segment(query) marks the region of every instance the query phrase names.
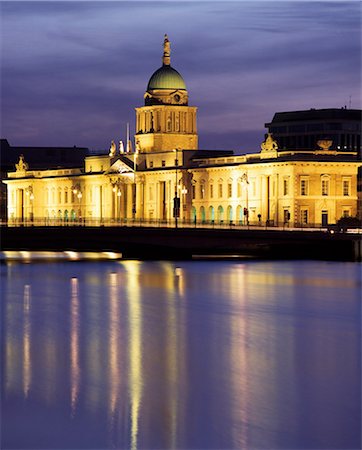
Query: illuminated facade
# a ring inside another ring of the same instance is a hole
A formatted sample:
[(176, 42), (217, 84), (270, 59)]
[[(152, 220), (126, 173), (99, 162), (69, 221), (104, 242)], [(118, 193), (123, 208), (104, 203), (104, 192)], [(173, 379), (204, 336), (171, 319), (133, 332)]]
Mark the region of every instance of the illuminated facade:
[(177, 217), (181, 221), (204, 224), (262, 224), (281, 225), (286, 222), (298, 225), (324, 225), (335, 222), (343, 216), (357, 216), (357, 172), (362, 163), (357, 158), (357, 151), (330, 150), (333, 143), (329, 140), (319, 140), (315, 150), (280, 149), (270, 133), (261, 146), (261, 151), (255, 154), (235, 155), (230, 152), (198, 150), (196, 107), (188, 106), (188, 94), (183, 77), (170, 65), (170, 43), (165, 35), (162, 67), (151, 76), (144, 98), (145, 105), (136, 109), (136, 130), (134, 151), (124, 151), (123, 144), (117, 149), (113, 141), (108, 155), (87, 156), (82, 168), (65, 168), (33, 171), (21, 157), (15, 171), (8, 174), (8, 221), (47, 221), (51, 223), (69, 223), (80, 220), (95, 224), (137, 221), (173, 221)]

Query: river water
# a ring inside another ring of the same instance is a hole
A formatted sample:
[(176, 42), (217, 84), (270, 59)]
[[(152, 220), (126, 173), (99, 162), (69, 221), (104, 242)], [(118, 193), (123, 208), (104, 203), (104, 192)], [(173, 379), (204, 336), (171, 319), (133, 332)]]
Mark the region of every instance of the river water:
[(197, 261), (186, 262), (92, 261), (94, 262), (11, 263), (1, 264), (2, 346), (2, 418), (1, 449), (11, 449), (350, 449), (361, 448), (361, 265), (357, 263), (323, 262)]

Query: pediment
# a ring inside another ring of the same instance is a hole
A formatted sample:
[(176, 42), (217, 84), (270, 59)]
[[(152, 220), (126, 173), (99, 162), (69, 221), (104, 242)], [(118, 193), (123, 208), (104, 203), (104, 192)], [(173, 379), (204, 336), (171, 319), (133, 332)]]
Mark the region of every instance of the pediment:
[(113, 162), (111, 166), (107, 171), (106, 173), (132, 173), (134, 172), (133, 168), (124, 162), (119, 159), (117, 159), (117, 160)]

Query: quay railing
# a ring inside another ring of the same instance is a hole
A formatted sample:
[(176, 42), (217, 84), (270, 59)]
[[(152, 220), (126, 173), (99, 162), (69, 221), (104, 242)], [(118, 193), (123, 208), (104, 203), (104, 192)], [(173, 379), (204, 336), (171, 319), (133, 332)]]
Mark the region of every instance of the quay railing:
[[(1, 222), (1, 226), (16, 227), (30, 227), (34, 226), (43, 227), (77, 227), (81, 226), (88, 227), (139, 227), (176, 228), (175, 220), (147, 219), (132, 218), (116, 219), (105, 219), (89, 218), (68, 220), (62, 219), (36, 218), (32, 220), (23, 220), (15, 219)], [(262, 221), (245, 223), (245, 221), (211, 221), (189, 220), (177, 219), (177, 228), (216, 229), (263, 230), (306, 231), (313, 231), (336, 232), (341, 231), (362, 234), (362, 228), (341, 229), (337, 224), (324, 225), (320, 224), (302, 224), (297, 222), (293, 223), (286, 222), (284, 223), (279, 223), (271, 221), (263, 222)]]

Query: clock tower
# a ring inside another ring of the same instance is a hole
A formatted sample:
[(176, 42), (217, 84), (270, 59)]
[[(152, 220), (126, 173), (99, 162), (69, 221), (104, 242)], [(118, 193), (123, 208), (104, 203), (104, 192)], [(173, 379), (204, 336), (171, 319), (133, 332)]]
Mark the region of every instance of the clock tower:
[(198, 141), (196, 121), (197, 107), (188, 106), (188, 94), (185, 83), (180, 73), (171, 66), (171, 55), (170, 42), (167, 35), (165, 35), (163, 47), (163, 56), (162, 60), (163, 64), (159, 69), (154, 72), (149, 81), (144, 97), (145, 106), (136, 108), (136, 131), (135, 140), (137, 148), (141, 152), (153, 152), (168, 151), (178, 148), (184, 150), (196, 150), (198, 147)]

